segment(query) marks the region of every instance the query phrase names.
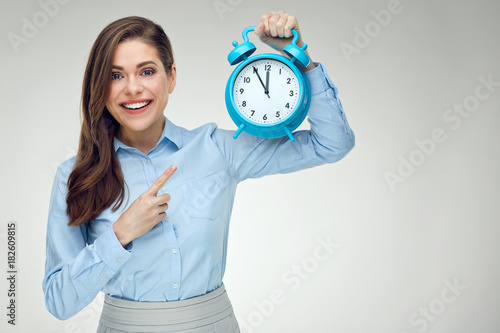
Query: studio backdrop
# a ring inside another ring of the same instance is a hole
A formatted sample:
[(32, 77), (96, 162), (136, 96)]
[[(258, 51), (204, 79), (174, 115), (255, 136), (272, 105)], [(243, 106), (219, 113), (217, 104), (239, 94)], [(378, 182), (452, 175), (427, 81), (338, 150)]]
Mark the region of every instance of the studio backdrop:
[[(45, 309), (42, 287), (49, 198), (57, 165), (76, 154), (80, 128), (79, 108), (84, 69), (93, 42), (107, 23), (132, 14), (146, 17), (162, 25), (172, 42), (179, 80), (164, 114), (173, 122), (190, 130), (213, 121), (221, 128), (236, 129), (225, 108), (224, 89), (233, 68), (226, 60), (234, 40), (240, 41), (243, 28), (257, 24), (262, 13), (282, 9), (296, 16), (312, 59), (323, 64), (337, 87), (348, 121), (356, 135), (356, 147), (340, 162), (290, 174), (245, 181), (238, 188), (231, 220), (227, 265), (224, 281), (243, 333), (309, 332), (370, 333), (489, 333), (500, 332), (499, 203), (500, 47), (500, 2), (493, 0), (307, 0), (166, 0), (160, 1), (0, 0), (1, 92), (0, 142), (1, 148), (0, 271), (1, 332), (95, 333), (103, 301), (103, 293), (76, 316), (61, 322)], [(274, 52), (250, 34), (258, 52)]]

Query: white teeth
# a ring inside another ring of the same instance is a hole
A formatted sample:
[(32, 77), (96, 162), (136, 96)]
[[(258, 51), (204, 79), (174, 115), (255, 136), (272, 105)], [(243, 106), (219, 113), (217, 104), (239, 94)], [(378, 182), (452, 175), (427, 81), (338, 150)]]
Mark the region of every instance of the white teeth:
[(149, 104), (152, 101), (145, 101), (145, 102), (129, 104), (122, 104), (122, 106), (128, 109), (138, 109), (143, 107)]

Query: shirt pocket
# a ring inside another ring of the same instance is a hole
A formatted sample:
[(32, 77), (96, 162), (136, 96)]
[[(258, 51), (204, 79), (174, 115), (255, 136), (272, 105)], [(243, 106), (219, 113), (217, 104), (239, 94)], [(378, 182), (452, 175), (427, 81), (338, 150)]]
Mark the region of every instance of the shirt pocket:
[(223, 208), (223, 198), (224, 180), (217, 174), (213, 174), (208, 176), (182, 184), (181, 188), (183, 195), (184, 207), (190, 218), (197, 218), (213, 220), (219, 215)]

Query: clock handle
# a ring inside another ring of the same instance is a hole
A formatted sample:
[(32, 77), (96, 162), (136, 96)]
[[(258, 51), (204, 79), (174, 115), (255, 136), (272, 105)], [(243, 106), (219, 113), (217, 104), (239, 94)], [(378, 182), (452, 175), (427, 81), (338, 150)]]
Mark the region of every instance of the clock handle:
[(246, 28), (245, 28), (242, 33), (242, 36), (244, 40), (244, 42), (249, 42), (249, 40), (248, 33), (255, 30), (256, 26), (251, 26)]
[[(232, 46), (233, 44), (234, 48), (228, 55), (228, 60), (231, 65), (234, 65), (245, 60), (249, 57), (255, 52), (256, 48), (254, 44), (249, 41), (248, 33), (255, 30), (256, 26), (251, 26), (243, 29), (242, 35), (244, 42), (239, 46), (237, 41), (233, 41)], [(310, 63), (310, 59), (305, 52), (307, 48), (307, 44), (304, 44), (301, 48), (296, 45), (299, 37), (299, 33), (294, 29), (292, 29), (293, 38), (290, 44), (286, 45), (283, 49), (283, 52), (288, 55), (291, 59), (292, 63), (296, 61), (302, 66), (307, 69)]]
[[(310, 58), (305, 52), (308, 46), (309, 45), (305, 44), (301, 47), (297, 46), (297, 42), (299, 38), (299, 33), (295, 29), (291, 29), (293, 36), (291, 43), (287, 45), (283, 48), (283, 52), (287, 54), (291, 59), (292, 63), (296, 61), (302, 66), (306, 69), (310, 64)], [(244, 41), (243, 46), (247, 43), (251, 44), (248, 37), (248, 33), (255, 30), (256, 26), (251, 26), (244, 29), (242, 34)]]

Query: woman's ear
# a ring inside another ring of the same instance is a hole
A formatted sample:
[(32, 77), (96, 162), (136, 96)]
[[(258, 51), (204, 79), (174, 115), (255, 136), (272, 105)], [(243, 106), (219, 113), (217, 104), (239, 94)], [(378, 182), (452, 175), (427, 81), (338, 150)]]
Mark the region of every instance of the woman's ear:
[(176, 67), (173, 63), (171, 69), (171, 73), (172, 74), (168, 75), (170, 83), (169, 84), (169, 94), (170, 94), (174, 91), (176, 84), (177, 73), (176, 72)]

